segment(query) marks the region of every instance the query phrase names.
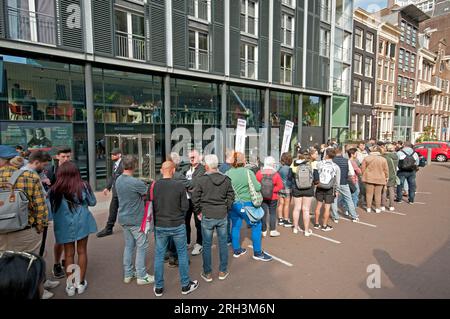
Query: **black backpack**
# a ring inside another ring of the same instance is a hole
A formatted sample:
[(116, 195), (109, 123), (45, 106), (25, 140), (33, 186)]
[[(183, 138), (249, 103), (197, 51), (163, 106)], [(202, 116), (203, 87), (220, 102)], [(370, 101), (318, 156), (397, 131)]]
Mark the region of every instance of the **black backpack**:
[(413, 155), (414, 155), (414, 153), (410, 155), (406, 153), (406, 152), (402, 150), (401, 152), (405, 154), (406, 157), (402, 160), (399, 161), (399, 169), (405, 171), (413, 171), (417, 169), (416, 161)]
[(262, 174), (261, 187), (261, 193), (264, 199), (272, 199), (273, 193), (274, 185), (272, 177), (275, 175), (273, 174)]

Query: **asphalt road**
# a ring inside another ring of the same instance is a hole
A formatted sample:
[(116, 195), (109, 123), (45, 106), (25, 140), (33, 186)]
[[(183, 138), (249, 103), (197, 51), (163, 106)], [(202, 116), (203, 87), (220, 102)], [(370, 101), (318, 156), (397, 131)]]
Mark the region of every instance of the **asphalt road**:
[[(218, 281), (218, 260), (217, 247), (213, 248), (214, 281), (208, 284), (200, 278), (202, 256), (191, 256), (190, 277), (199, 280), (200, 286), (195, 292), (187, 296), (182, 296), (177, 268), (169, 268), (165, 263), (165, 295), (161, 298), (254, 298), (258, 299), (271, 298), (450, 298), (450, 164), (435, 164), (418, 172), (418, 186), (415, 206), (404, 203), (396, 205), (396, 213), (368, 214), (359, 208), (361, 223), (357, 224), (341, 219), (331, 232), (313, 231), (317, 234), (326, 238), (314, 236), (307, 238), (300, 234), (294, 235), (291, 229), (278, 227), (280, 238), (263, 238), (263, 249), (278, 259), (267, 263), (256, 261), (251, 258), (250, 233), (244, 225), (242, 232), (243, 247), (250, 249), (247, 254), (238, 259), (233, 258), (230, 248), (229, 269), (231, 275), (224, 281)], [(131, 284), (123, 284), (122, 257), (124, 242), (120, 226), (116, 226), (113, 236), (98, 239), (93, 234), (89, 240), (89, 261), (87, 273), (88, 287), (86, 293), (70, 298), (156, 298), (153, 293), (153, 285), (138, 286), (134, 280)], [(93, 212), (100, 230), (107, 220), (107, 199), (98, 193), (99, 205)], [(380, 270), (381, 288), (367, 288), (367, 278), (378, 265)], [(53, 232), (49, 230), (47, 261), (50, 269), (53, 262), (52, 252)], [(154, 242), (152, 238), (148, 256), (149, 273), (153, 273)], [(64, 279), (61, 285), (53, 290), (56, 298), (68, 298), (64, 291)]]

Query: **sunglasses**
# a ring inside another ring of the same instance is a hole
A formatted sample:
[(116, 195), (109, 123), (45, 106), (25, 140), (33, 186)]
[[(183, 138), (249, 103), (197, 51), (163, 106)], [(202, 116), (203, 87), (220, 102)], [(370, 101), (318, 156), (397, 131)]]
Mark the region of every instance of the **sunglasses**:
[(26, 258), (29, 259), (29, 263), (27, 268), (27, 272), (28, 272), (32, 265), (34, 261), (38, 259), (36, 256), (25, 252), (24, 252), (4, 251), (2, 252), (0, 252), (0, 258), (2, 258), (4, 256), (11, 256), (18, 255)]

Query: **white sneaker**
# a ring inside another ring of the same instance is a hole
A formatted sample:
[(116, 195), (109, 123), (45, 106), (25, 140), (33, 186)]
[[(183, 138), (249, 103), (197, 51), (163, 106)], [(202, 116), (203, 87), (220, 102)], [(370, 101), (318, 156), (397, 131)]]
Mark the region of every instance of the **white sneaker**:
[(263, 231), (262, 234), (263, 237), (266, 237), (267, 235), (267, 231)]
[(71, 297), (75, 295), (76, 291), (76, 290), (75, 286), (71, 285), (72, 286), (66, 286), (65, 290), (68, 296)]
[(272, 231), (270, 231), (270, 237), (279, 237), (281, 235), (278, 231), (274, 230)]
[(395, 208), (393, 207), (389, 207), (389, 211), (395, 211)]
[(83, 294), (87, 288), (88, 284), (87, 280), (85, 278), (84, 283), (85, 284), (80, 283), (77, 288), (78, 295), (79, 294)]
[(201, 254), (202, 250), (202, 246), (196, 243), (194, 246), (194, 248), (191, 254), (194, 256), (199, 255)]
[(339, 222), (339, 220), (337, 219), (332, 219), (335, 224), (338, 224)]
[(381, 209), (375, 209), (375, 213), (378, 214), (380, 214), (382, 212)]
[(136, 273), (132, 273), (134, 274), (130, 277), (124, 277), (124, 283), (128, 284), (131, 283), (132, 280), (136, 278)]
[(371, 208), (367, 208), (366, 211), (367, 213), (371, 213), (371, 211), (372, 213)]
[(384, 211), (382, 212), (386, 211), (386, 208), (385, 207), (381, 207), (381, 211)]
[(310, 237), (313, 233), (311, 229), (307, 230), (309, 231), (305, 231), (304, 236), (306, 237)]
[(356, 223), (360, 221), (359, 218), (354, 218), (356, 219), (352, 219), (352, 222)]
[(58, 281), (52, 281), (47, 279), (44, 283), (43, 287), (45, 288), (43, 289), (52, 289), (57, 287), (58, 285), (59, 287), (60, 282)]
[(296, 234), (297, 234), (301, 231), (299, 227), (294, 227), (293, 229), (293, 233)]
[(137, 284), (140, 285), (145, 285), (149, 284), (154, 283), (154, 276), (148, 274), (147, 273), (145, 277), (140, 279), (139, 277), (137, 280)]
[(44, 289), (43, 295), (42, 295), (41, 299), (46, 300), (51, 298), (55, 295), (53, 293), (48, 291), (49, 290)]
[(349, 216), (349, 212), (347, 211), (345, 211), (344, 214), (345, 216)]

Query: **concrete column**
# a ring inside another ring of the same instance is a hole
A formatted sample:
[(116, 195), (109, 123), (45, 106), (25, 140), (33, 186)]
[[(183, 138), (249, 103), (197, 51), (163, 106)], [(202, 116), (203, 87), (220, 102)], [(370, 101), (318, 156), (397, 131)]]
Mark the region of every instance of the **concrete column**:
[(89, 62), (85, 66), (85, 90), (86, 100), (87, 122), (87, 129), (88, 151), (88, 163), (89, 179), (89, 183), (92, 189), (96, 189), (96, 150), (95, 123), (95, 117), (94, 115), (95, 111), (94, 107), (93, 90), (92, 65)]
[[(271, 134), (270, 129), (271, 131), (270, 122), (270, 118), (269, 113), (270, 115), (270, 109), (269, 105), (270, 101), (270, 92), (269, 88), (265, 88), (264, 101), (264, 121), (267, 134), (267, 138), (269, 139), (271, 138)], [(270, 143), (266, 143), (265, 146), (265, 154), (270, 155), (271, 153), (269, 147)], [(271, 144), (270, 147), (272, 147)]]
[(171, 150), (171, 95), (170, 80), (170, 76), (168, 73), (164, 78), (164, 99), (165, 121), (165, 150), (166, 154), (169, 154)]

